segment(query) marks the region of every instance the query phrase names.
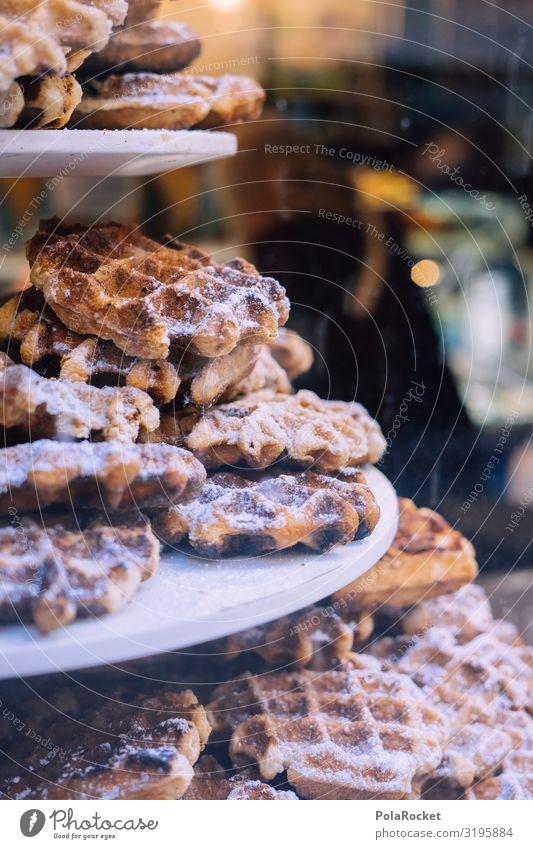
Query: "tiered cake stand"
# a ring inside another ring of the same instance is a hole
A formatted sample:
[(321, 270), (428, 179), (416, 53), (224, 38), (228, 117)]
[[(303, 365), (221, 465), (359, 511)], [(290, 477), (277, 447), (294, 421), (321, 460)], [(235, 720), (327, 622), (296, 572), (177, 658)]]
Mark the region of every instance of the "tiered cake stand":
[[(143, 585), (131, 601), (117, 614), (81, 620), (44, 637), (33, 626), (17, 625), (0, 628), (0, 678), (34, 675), (114, 663), (171, 650), (180, 650), (269, 621), (318, 601), (368, 571), (383, 555), (391, 544), (397, 525), (397, 499), (392, 485), (378, 469), (368, 466), (364, 471), (381, 509), (381, 519), (371, 536), (321, 555), (299, 547), (286, 552), (239, 560), (203, 561), (191, 551), (164, 552), (157, 574)], [(0, 130), (0, 176), (18, 177), (89, 176), (95, 177), (147, 175), (236, 154), (236, 138), (228, 133), (197, 131), (174, 132), (150, 130), (110, 131), (61, 130), (57, 131), (26, 131)]]

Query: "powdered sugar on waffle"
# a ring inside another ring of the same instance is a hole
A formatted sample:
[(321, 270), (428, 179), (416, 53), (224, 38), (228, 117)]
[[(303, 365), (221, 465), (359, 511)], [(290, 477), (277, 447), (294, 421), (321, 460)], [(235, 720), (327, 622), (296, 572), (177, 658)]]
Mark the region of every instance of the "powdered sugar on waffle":
[(254, 678), (248, 675), (216, 690), (207, 709), (210, 721), (216, 732), (231, 735), (230, 754), (235, 764), (256, 761), (262, 776), (267, 780), (287, 769), (289, 781), (304, 798), (401, 798), (411, 792), (414, 779), (436, 767), (442, 756), (442, 743), (446, 735), (446, 722), (439, 713), (426, 705), (422, 695), (407, 677), (391, 672), (382, 672), (377, 660), (353, 654), (334, 670), (320, 675), (306, 670), (296, 673), (276, 673)]
[(243, 463), (254, 468), (264, 468), (282, 457), (299, 467), (313, 467), (316, 471), (333, 472), (364, 462), (378, 462), (385, 448), (385, 441), (378, 425), (361, 406), (321, 400), (312, 392), (304, 390), (290, 396), (265, 390), (235, 401), (215, 407), (201, 416), (193, 411), (186, 411), (177, 417), (187, 445), (209, 469), (223, 465)]
[(44, 224), (28, 246), (32, 283), (43, 292), (47, 301), (59, 318), (74, 332), (110, 339), (127, 354), (152, 359), (167, 358), (170, 345), (200, 356), (215, 357), (229, 353), (242, 341), (267, 342), (276, 338), (279, 326), (287, 320), (290, 306), (284, 290), (275, 279), (261, 276), (252, 264), (240, 259), (219, 266), (206, 254), (192, 246), (170, 241), (164, 244), (143, 236), (136, 227), (106, 224), (87, 230), (77, 225), (71, 226), (53, 220)]
[(186, 535), (193, 546), (206, 556), (241, 554), (283, 549), (301, 543), (313, 549), (324, 551), (338, 544), (368, 535), (374, 529), (379, 517), (379, 509), (362, 473), (358, 473), (354, 480), (342, 480), (312, 472), (279, 475), (266, 473), (251, 479), (228, 473), (218, 474), (209, 479), (201, 496), (188, 506), (174, 508), (154, 518), (154, 528), (164, 541), (174, 544)]

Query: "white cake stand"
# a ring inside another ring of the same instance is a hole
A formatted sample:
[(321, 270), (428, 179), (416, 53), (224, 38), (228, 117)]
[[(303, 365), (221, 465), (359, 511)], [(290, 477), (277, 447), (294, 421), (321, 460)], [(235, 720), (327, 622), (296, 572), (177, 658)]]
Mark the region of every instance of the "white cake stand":
[(164, 554), (156, 575), (144, 584), (129, 604), (118, 613), (97, 619), (81, 620), (46, 636), (40, 635), (33, 626), (16, 625), (0, 628), (0, 679), (97, 666), (150, 655), (164, 651), (182, 649), (257, 625), (298, 610), (323, 598), (358, 577), (374, 565), (388, 549), (396, 532), (398, 513), (396, 494), (390, 482), (376, 468), (368, 467), (364, 471), (381, 509), (381, 518), (374, 532), (367, 538), (320, 555), (303, 548), (246, 560), (206, 561), (190, 555), (176, 552)]
[(146, 176), (233, 155), (237, 152), (237, 139), (232, 133), (194, 130), (177, 131), (141, 129), (121, 130), (87, 130), (63, 129), (59, 130), (0, 130), (0, 176), (13, 178), (30, 177), (46, 178), (63, 177)]

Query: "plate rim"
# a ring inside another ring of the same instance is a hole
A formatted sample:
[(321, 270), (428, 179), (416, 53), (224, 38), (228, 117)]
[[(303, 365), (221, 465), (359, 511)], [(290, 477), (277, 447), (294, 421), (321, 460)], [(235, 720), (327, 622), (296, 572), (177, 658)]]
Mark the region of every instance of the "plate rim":
[[(238, 140), (235, 134), (227, 131), (197, 130), (133, 129), (102, 130), (65, 129), (48, 130), (0, 129), (0, 178), (7, 179), (36, 177), (41, 179), (52, 178), (69, 166), (75, 157), (83, 156), (83, 162), (63, 176), (97, 177), (124, 176), (146, 176), (201, 162), (203, 157), (207, 161), (233, 156), (238, 152)], [(174, 160), (169, 167), (168, 159), (181, 157), (185, 160), (182, 165)], [(108, 162), (116, 158), (115, 167), (108, 165), (104, 168), (102, 162)], [(61, 168), (57, 167), (58, 156), (66, 158)], [(157, 159), (166, 160), (167, 164), (162, 163), (159, 172), (156, 166)], [(84, 167), (93, 163), (94, 172), (88, 173)], [(143, 160), (149, 169), (143, 173), (142, 168)], [(128, 174), (128, 166), (134, 169)], [(52, 167), (52, 158), (56, 164)]]
[[(33, 627), (20, 624), (0, 626), (0, 680), (4, 680), (91, 668), (98, 668), (168, 652), (181, 652), (200, 644), (260, 625), (302, 609), (324, 598), (364, 574), (378, 562), (388, 549), (396, 532), (398, 517), (398, 501), (393, 485), (382, 472), (374, 467), (362, 467), (381, 507), (381, 517), (372, 535), (365, 539), (334, 548), (332, 552), (341, 561), (338, 565), (286, 590), (281, 589), (264, 597), (225, 608), (215, 617), (197, 617), (181, 620), (181, 634), (170, 635), (175, 624), (150, 625), (145, 631), (134, 635), (152, 643), (147, 651), (140, 651), (141, 643), (133, 639), (131, 634), (109, 635), (103, 628), (101, 637), (85, 642), (85, 631), (97, 632), (102, 621), (112, 624), (113, 617), (127, 612), (127, 605), (115, 614), (108, 614), (100, 620), (82, 619), (57, 632), (62, 638), (61, 642), (54, 642), (54, 634), (42, 636)], [(353, 558), (356, 548), (363, 556), (373, 551), (372, 560), (361, 569), (355, 568)], [(294, 559), (300, 562), (320, 557), (328, 557), (329, 553), (321, 555), (307, 550), (294, 552)], [(13, 649), (9, 651), (9, 635), (17, 636)], [(253, 559), (268, 568), (267, 556)], [(173, 556), (163, 553), (162, 558), (167, 566)], [(195, 634), (193, 640), (185, 637), (186, 631)], [(29, 639), (19, 643), (22, 631)], [(201, 625), (204, 629), (199, 637), (197, 631)], [(150, 583), (158, 580), (157, 571)], [(132, 607), (131, 614), (135, 616), (136, 609)], [(142, 594), (142, 586), (135, 595)], [(61, 655), (69, 657), (60, 661)], [(217, 564), (225, 565), (221, 559)], [(260, 610), (267, 603), (266, 610)]]

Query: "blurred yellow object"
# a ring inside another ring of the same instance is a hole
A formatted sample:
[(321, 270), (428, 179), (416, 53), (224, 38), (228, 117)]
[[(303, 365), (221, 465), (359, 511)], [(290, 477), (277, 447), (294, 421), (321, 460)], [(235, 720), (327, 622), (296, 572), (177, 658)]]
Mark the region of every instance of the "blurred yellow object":
[(352, 170), (352, 184), (361, 194), (359, 199), (361, 203), (374, 209), (387, 210), (412, 206), (420, 193), (419, 185), (405, 175), (389, 171), (379, 171), (372, 168), (359, 167)]
[(421, 287), (430, 287), (438, 283), (440, 278), (440, 267), (438, 263), (429, 259), (424, 259), (416, 263), (411, 270), (411, 278), (414, 283)]

